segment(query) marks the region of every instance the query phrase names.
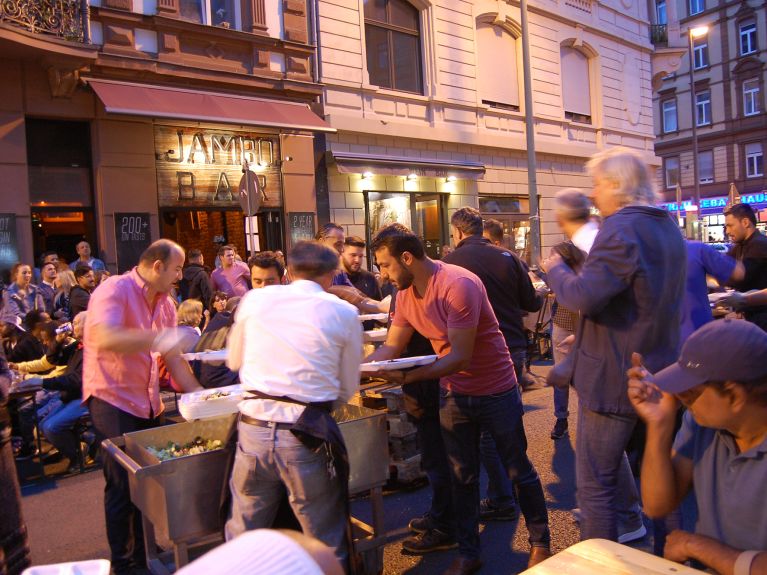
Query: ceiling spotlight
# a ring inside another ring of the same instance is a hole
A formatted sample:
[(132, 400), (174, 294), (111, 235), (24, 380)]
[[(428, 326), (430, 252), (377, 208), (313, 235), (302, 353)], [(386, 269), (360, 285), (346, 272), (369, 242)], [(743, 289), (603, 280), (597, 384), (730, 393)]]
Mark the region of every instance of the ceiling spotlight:
[(455, 182), (457, 179), (457, 177), (453, 175), (450, 175), (446, 177), (446, 182)]
[(362, 178), (366, 180), (369, 180), (373, 178), (374, 176), (373, 172), (367, 171), (362, 174)]
[(411, 173), (407, 175), (407, 180), (414, 180), (418, 178), (417, 174), (413, 173)]

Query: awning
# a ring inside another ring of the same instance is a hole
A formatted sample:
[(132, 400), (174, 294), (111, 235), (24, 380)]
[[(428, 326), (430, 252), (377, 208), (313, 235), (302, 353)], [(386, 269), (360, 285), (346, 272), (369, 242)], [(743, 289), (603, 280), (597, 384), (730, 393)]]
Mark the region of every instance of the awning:
[(370, 172), (376, 175), (399, 176), (406, 176), (412, 174), (423, 177), (446, 177), (453, 176), (464, 179), (479, 179), (486, 173), (484, 164), (473, 162), (457, 162), (448, 160), (417, 158), (393, 156), (381, 156), (333, 151), (332, 155), (339, 173), (361, 173)]
[(287, 102), (243, 96), (177, 88), (164, 87), (107, 80), (85, 79), (103, 103), (107, 112), (112, 113), (198, 121), (328, 132), (336, 132), (325, 121), (312, 112), (307, 104)]

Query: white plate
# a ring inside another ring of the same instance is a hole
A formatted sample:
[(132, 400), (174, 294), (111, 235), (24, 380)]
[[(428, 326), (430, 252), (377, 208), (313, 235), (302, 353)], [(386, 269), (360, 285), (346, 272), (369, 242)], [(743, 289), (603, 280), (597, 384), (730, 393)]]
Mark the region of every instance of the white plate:
[(366, 341), (378, 342), (385, 341), (387, 336), (388, 330), (385, 328), (380, 328), (378, 329), (368, 330), (364, 332), (365, 340)]
[(361, 321), (373, 320), (380, 321), (388, 321), (389, 313), (376, 313), (372, 314), (362, 314), (357, 317)]
[(427, 356), (419, 356), (374, 362), (365, 363), (360, 366), (361, 372), (370, 372), (406, 369), (412, 367), (427, 365), (433, 363), (438, 359), (438, 355), (429, 355)]
[(182, 357), (188, 361), (198, 360), (204, 362), (226, 361), (228, 353), (228, 349), (225, 349), (212, 351), (196, 352), (182, 354)]

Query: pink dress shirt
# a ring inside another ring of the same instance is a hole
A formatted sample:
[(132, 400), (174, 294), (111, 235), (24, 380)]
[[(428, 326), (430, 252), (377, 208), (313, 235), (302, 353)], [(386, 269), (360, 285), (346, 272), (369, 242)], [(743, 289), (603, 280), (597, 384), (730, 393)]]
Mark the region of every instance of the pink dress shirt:
[(147, 352), (126, 354), (98, 349), (91, 335), (91, 326), (106, 323), (116, 329), (130, 329), (157, 330), (176, 326), (176, 309), (168, 294), (158, 294), (150, 307), (145, 296), (147, 285), (135, 269), (125, 274), (108, 278), (91, 295), (84, 333), (83, 402), (92, 396), (104, 401), (123, 411), (144, 419), (159, 415), (164, 408), (159, 396), (158, 354)]
[(227, 293), (228, 297), (243, 297), (250, 289), (250, 270), (245, 262), (235, 261), (232, 267), (228, 268), (218, 268), (211, 273), (211, 280), (215, 290)]

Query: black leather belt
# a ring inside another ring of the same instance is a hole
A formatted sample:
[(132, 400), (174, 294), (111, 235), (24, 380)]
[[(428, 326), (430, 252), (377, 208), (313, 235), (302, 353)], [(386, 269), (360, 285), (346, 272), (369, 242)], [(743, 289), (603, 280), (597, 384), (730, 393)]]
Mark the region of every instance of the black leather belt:
[(259, 427), (271, 428), (275, 428), (278, 430), (289, 430), (296, 424), (292, 423), (265, 421), (259, 419), (253, 418), (249, 416), (244, 414), (240, 414), (240, 421), (247, 424)]

